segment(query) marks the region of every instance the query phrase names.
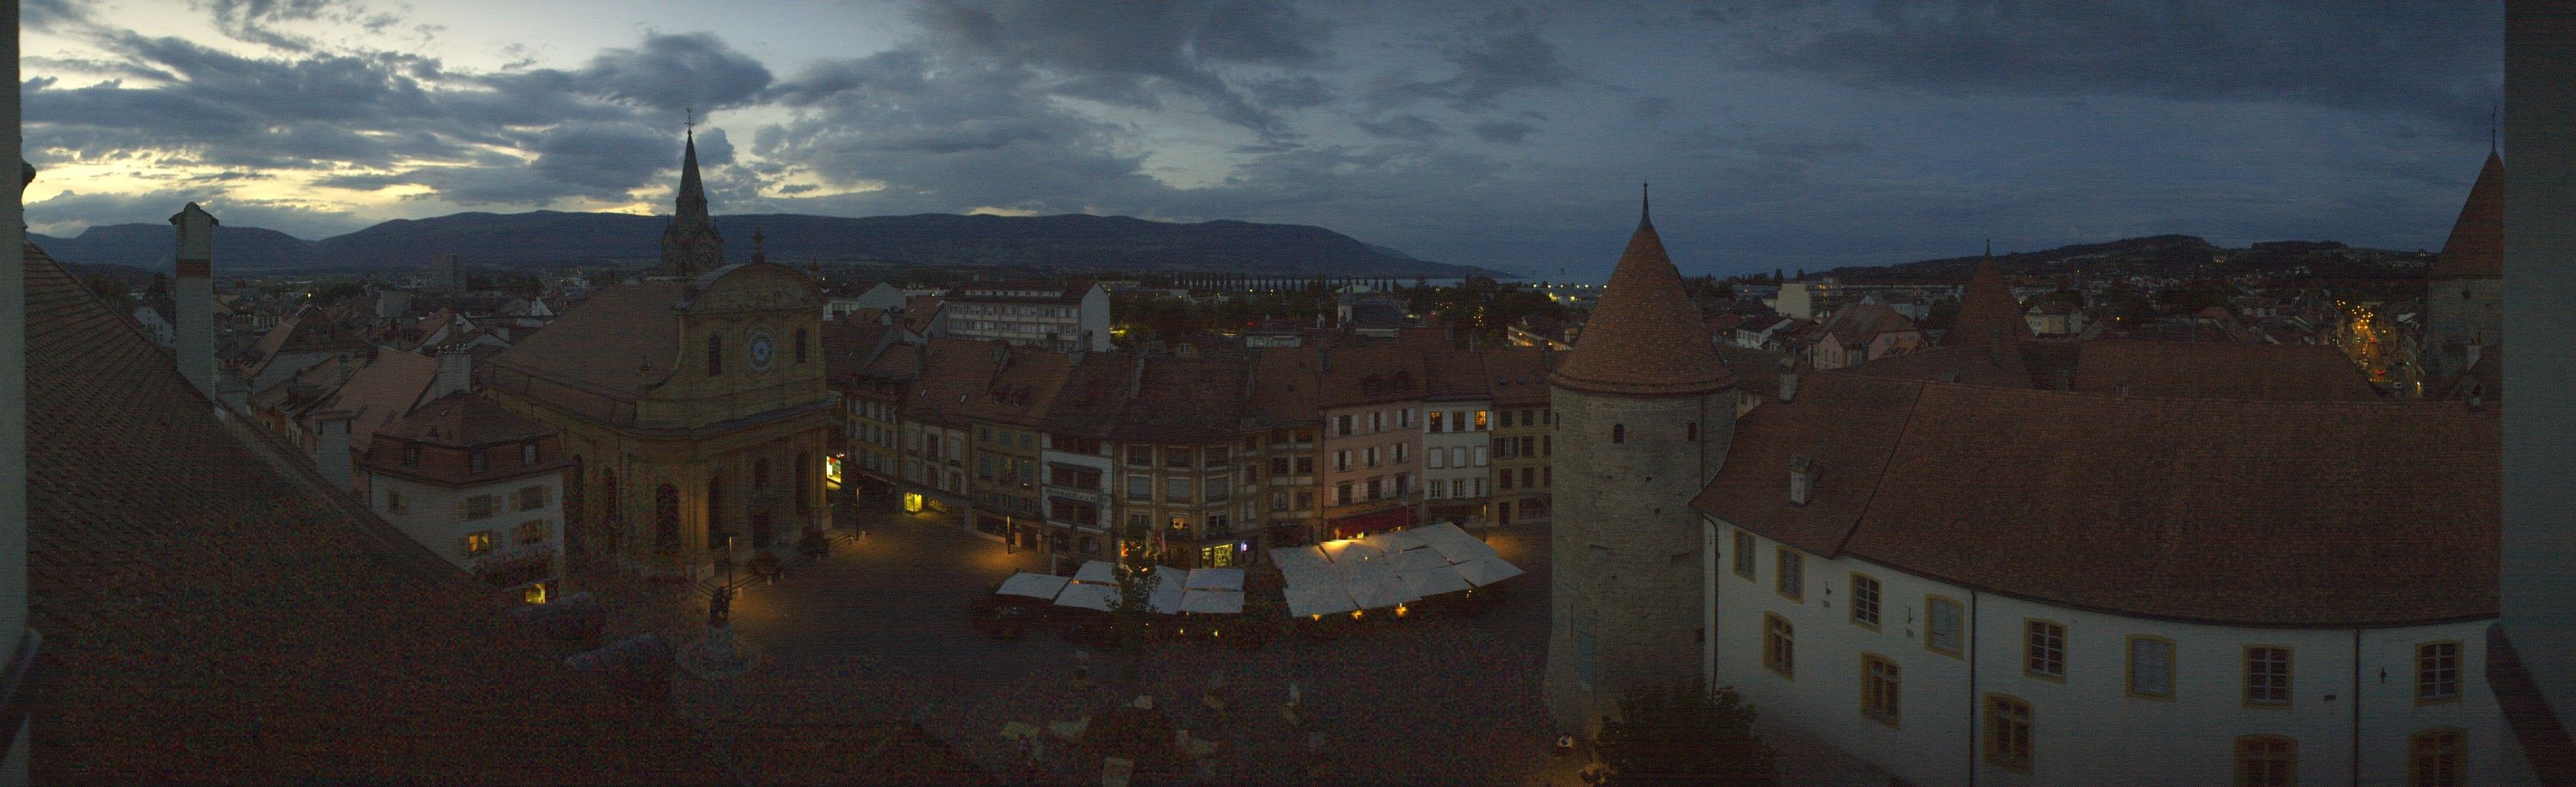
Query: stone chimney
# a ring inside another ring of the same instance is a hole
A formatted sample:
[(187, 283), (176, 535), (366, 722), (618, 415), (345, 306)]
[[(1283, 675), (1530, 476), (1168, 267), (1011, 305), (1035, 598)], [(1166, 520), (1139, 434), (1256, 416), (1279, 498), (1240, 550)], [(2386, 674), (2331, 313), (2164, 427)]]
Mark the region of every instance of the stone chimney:
[(347, 491), (352, 488), (352, 459), (349, 446), (350, 438), (349, 423), (354, 414), (345, 410), (331, 410), (315, 414), (316, 436), (316, 463), (321, 474), (336, 490)]
[(430, 390), (425, 398), (431, 400), (442, 398), (455, 393), (470, 391), (472, 387), (471, 374), (471, 355), (459, 346), (439, 352), (436, 359), (437, 366)]
[(1790, 501), (1795, 505), (1804, 505), (1811, 499), (1818, 469), (1817, 464), (1804, 455), (1793, 455), (1791, 462), (1789, 493)]
[(1779, 377), (1779, 389), (1777, 401), (1784, 404), (1793, 402), (1797, 390), (1799, 373), (1795, 371), (1783, 371)]
[(169, 221), (177, 227), (177, 249), (172, 293), (175, 322), (175, 361), (179, 371), (190, 383), (211, 400), (216, 398), (216, 369), (214, 353), (212, 280), (211, 275), (211, 239), (213, 228), (220, 223), (192, 201)]

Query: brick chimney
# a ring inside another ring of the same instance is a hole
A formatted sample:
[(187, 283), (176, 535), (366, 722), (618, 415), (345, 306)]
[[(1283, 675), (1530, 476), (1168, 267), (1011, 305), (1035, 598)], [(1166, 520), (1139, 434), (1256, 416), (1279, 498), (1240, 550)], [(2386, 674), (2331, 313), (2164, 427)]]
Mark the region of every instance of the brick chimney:
[(336, 490), (347, 491), (352, 488), (352, 459), (349, 446), (350, 438), (349, 423), (354, 414), (345, 410), (329, 410), (314, 415), (316, 430), (316, 463), (321, 474)]
[(440, 351), (437, 356), (437, 368), (426, 399), (433, 400), (453, 394), (471, 390), (471, 356), (461, 347)]
[(1818, 468), (1815, 462), (1803, 455), (1793, 455), (1791, 462), (1789, 493), (1790, 501), (1795, 505), (1804, 505), (1811, 499)]
[(220, 223), (192, 201), (169, 221), (177, 227), (177, 249), (172, 294), (176, 324), (174, 356), (177, 368), (190, 383), (211, 400), (216, 397), (216, 374), (212, 313), (211, 246), (212, 229)]

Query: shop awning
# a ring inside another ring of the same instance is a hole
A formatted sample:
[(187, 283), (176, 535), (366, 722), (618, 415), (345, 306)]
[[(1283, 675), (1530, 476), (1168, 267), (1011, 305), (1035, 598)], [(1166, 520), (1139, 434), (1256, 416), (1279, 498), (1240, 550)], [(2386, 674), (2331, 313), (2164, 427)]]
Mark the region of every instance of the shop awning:
[(1007, 595), (1049, 600), (1055, 599), (1070, 581), (1067, 577), (1026, 572), (1017, 572), (1004, 580), (996, 595)]
[(1120, 590), (1113, 585), (1074, 583), (1067, 585), (1054, 601), (1055, 605), (1096, 610), (1106, 612), (1114, 609), (1122, 597)]

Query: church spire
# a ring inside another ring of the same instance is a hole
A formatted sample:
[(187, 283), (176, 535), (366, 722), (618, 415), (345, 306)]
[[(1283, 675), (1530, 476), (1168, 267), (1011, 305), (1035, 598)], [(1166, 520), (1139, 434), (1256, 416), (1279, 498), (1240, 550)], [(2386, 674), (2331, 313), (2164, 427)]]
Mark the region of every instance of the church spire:
[(694, 144), (694, 116), (692, 111), (685, 138), (681, 179), (675, 201), (675, 211), (662, 237), (662, 276), (691, 277), (724, 266), (721, 237), (712, 222)]

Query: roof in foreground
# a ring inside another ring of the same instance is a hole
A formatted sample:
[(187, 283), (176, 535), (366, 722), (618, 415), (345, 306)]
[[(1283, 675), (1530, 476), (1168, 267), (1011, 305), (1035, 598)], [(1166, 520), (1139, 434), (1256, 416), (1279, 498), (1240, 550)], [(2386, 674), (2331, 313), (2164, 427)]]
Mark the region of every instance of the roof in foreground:
[[(2496, 616), (2501, 449), (2496, 412), (2444, 403), (2234, 402), (2006, 389), (1827, 372), (1809, 376), (1793, 404), (1764, 404), (1740, 421), (1725, 467), (1693, 502), (1696, 509), (1813, 554), (1845, 555), (1951, 583), (2078, 609), (2231, 625), (2298, 627), (2396, 626)], [(1792, 505), (1786, 495), (1792, 455), (1816, 460), (1822, 468), (1809, 504)]]
[(35, 782), (131, 784), (244, 782), (549, 784), (713, 783), (682, 729), (665, 715), (583, 684), (503, 612), (506, 601), (388, 525), (332, 505), (231, 437), (203, 398), (141, 337), (32, 244), (27, 249), (28, 490), (30, 626), (44, 633), (43, 686), (33, 693), (32, 735), (44, 743), (31, 763)]

